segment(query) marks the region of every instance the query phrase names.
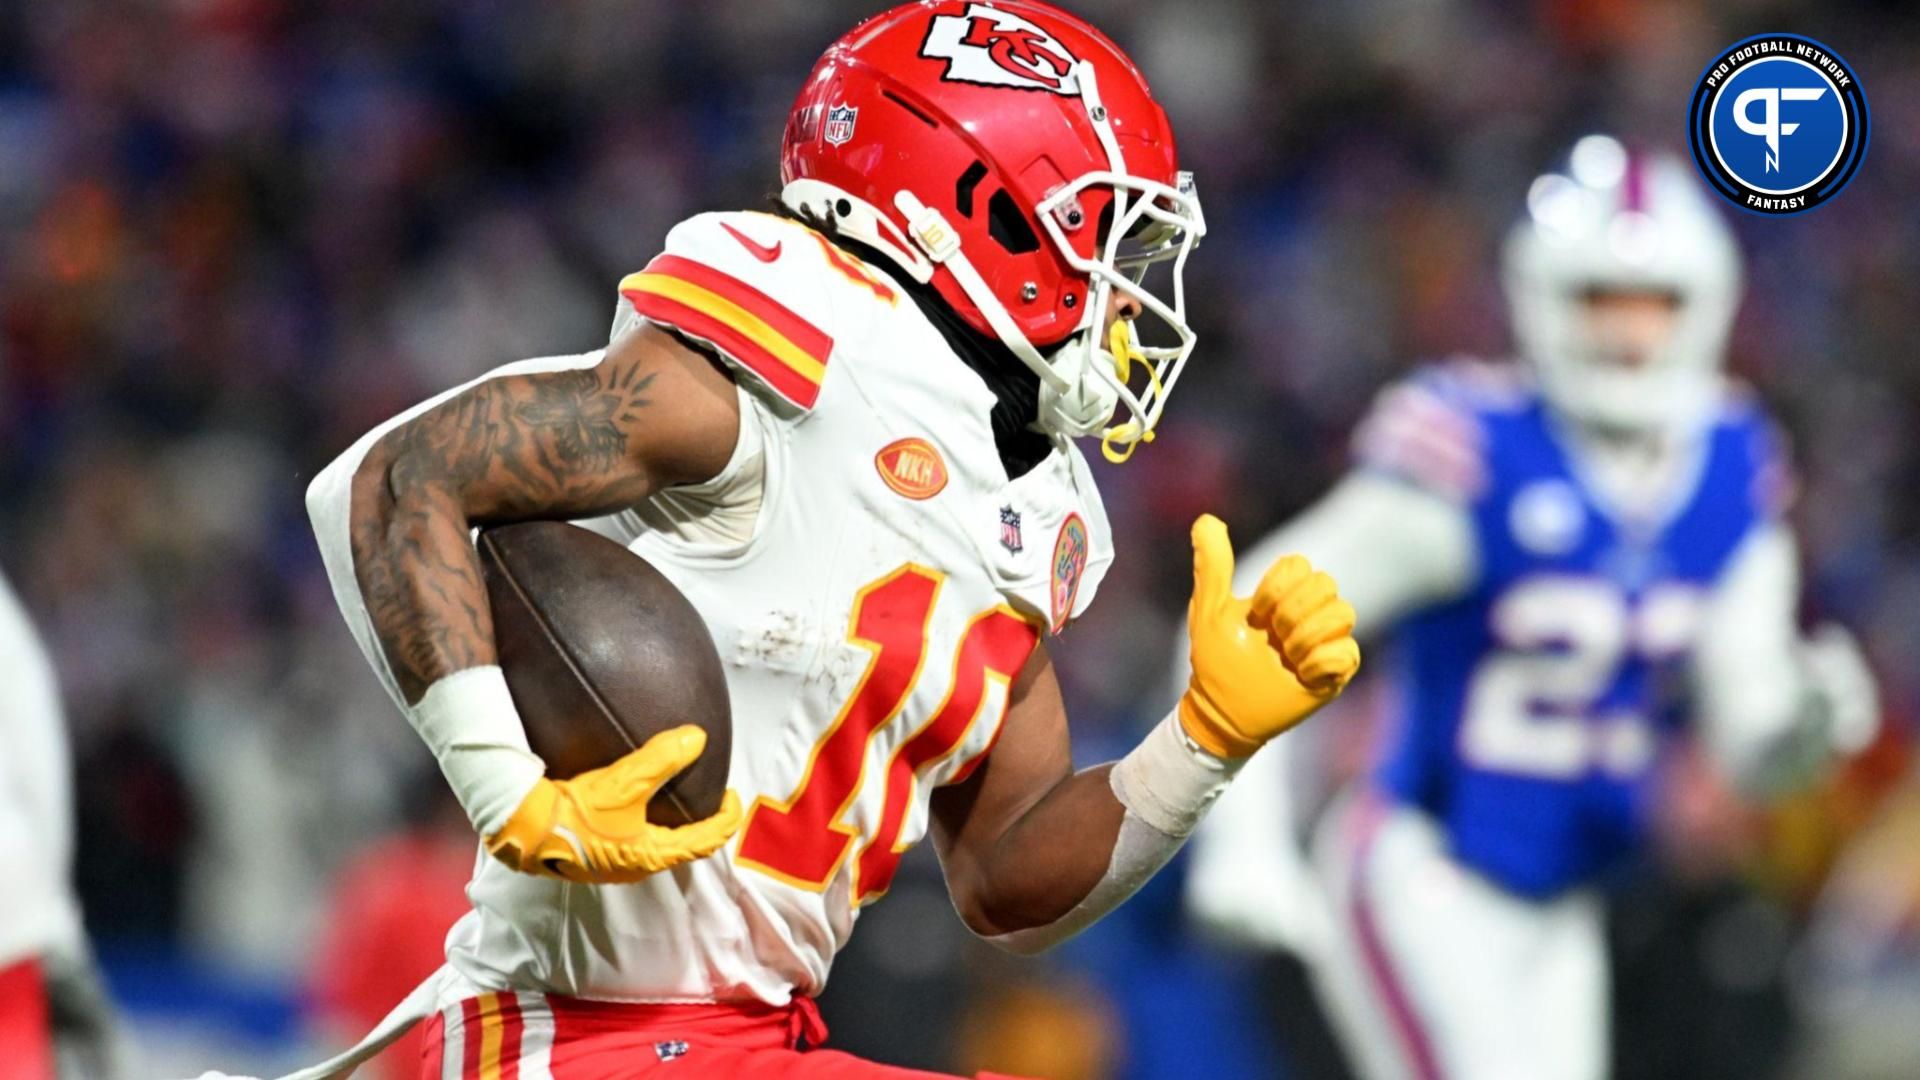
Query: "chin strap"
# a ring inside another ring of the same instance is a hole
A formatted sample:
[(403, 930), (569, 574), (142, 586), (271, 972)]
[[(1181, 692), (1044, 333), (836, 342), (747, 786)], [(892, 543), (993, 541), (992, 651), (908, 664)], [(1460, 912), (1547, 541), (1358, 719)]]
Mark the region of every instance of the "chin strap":
[[(1130, 322), (1118, 318), (1108, 331), (1108, 351), (1113, 359), (1116, 375), (1123, 386), (1127, 384), (1134, 364), (1139, 363), (1147, 373), (1153, 397), (1158, 398), (1162, 391), (1156, 367), (1132, 345)], [(1155, 432), (1149, 429), (1142, 432), (1138, 421), (1130, 420), (1123, 424), (1106, 428), (1102, 435), (1101, 446), (1103, 457), (1112, 464), (1122, 464), (1129, 460), (1139, 445), (1154, 441)]]
[[(1080, 370), (1066, 375), (1042, 357), (1011, 317), (961, 249), (960, 238), (941, 213), (905, 190), (896, 193), (895, 205), (908, 219), (908, 233), (929, 262), (948, 268), (1002, 343), (1042, 379), (1040, 406), (1042, 424), (1074, 436), (1101, 434), (1103, 456), (1113, 464), (1125, 463), (1141, 443), (1153, 441), (1154, 432), (1135, 420), (1112, 426), (1101, 426), (1113, 411), (1119, 397)], [(1119, 385), (1125, 387), (1136, 362), (1145, 369), (1155, 398), (1161, 395), (1160, 378), (1152, 362), (1133, 345), (1129, 321), (1117, 318), (1108, 332), (1107, 347)], [(1087, 393), (1104, 391), (1099, 397), (1089, 399)]]
[(962, 250), (959, 236), (938, 209), (923, 204), (912, 192), (902, 190), (895, 195), (895, 205), (908, 218), (908, 233), (932, 263), (944, 266), (950, 271), (1004, 345), (1051, 387), (1062, 393), (1072, 388), (1070, 382), (1052, 369), (1014, 322)]
[[(1038, 417), (1044, 429), (1074, 437), (1094, 435), (1110, 417), (1119, 398), (1113, 394), (1091, 397), (1105, 389), (1078, 367), (1066, 372), (1043, 357), (1011, 317), (962, 250), (959, 236), (939, 211), (922, 203), (912, 192), (896, 192), (895, 205), (908, 219), (908, 233), (930, 261), (949, 270), (990, 326), (997, 338), (1041, 380)], [(1080, 357), (1081, 365), (1089, 361), (1086, 356)]]

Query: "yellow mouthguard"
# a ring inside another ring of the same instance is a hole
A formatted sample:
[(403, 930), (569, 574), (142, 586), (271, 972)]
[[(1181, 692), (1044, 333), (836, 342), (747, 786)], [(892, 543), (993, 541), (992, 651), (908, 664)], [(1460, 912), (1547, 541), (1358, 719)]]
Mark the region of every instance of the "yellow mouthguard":
[[(1161, 390), (1157, 372), (1152, 363), (1132, 345), (1129, 320), (1116, 318), (1109, 331), (1109, 352), (1114, 359), (1116, 377), (1123, 386), (1129, 381), (1133, 364), (1140, 363), (1147, 373), (1153, 398), (1157, 400)], [(1102, 434), (1101, 453), (1110, 463), (1121, 464), (1129, 460), (1138, 445), (1154, 441), (1154, 430), (1148, 429), (1142, 432), (1140, 422), (1131, 420), (1123, 424), (1107, 428)]]

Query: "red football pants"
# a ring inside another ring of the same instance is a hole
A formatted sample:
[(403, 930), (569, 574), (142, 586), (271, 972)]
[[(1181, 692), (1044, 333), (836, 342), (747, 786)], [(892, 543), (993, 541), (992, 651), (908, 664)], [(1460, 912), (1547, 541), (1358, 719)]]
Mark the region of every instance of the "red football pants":
[(607, 1003), (529, 993), (487, 993), (443, 1010), (431, 1020), (426, 1032), (422, 1080), (628, 1080), (634, 1078), (750, 1077), (783, 1080), (954, 1080), (944, 1075), (874, 1063), (841, 1052), (817, 1049), (827, 1030), (810, 998), (797, 998), (785, 1008), (753, 1004), (660, 1005)]
[(37, 961), (29, 960), (0, 970), (0, 1080), (51, 1080), (54, 1076), (50, 1018), (43, 982)]

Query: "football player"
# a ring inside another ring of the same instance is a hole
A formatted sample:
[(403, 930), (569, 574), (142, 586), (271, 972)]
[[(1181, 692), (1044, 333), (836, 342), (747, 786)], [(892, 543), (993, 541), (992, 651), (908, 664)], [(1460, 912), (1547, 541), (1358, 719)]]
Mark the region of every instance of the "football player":
[[(1164, 115), (1132, 61), (1089, 24), (1040, 2), (907, 4), (866, 21), (827, 50), (802, 89), (782, 139), (780, 211), (702, 213), (672, 228), (658, 257), (624, 280), (610, 346), (587, 355), (518, 362), (405, 413), (366, 436), (313, 482), (307, 500), (339, 604), (370, 661), (436, 757), (484, 844), (467, 915), (448, 936), (448, 965), (362, 1047), (317, 1072), (339, 1071), (418, 1016), (429, 1015), (430, 1075), (587, 1078), (652, 1075), (910, 1076), (816, 1047), (824, 1033), (813, 1001), (864, 905), (884, 895), (904, 851), (931, 831), (957, 909), (971, 930), (1017, 953), (1048, 948), (1114, 908), (1172, 855), (1247, 756), (1338, 693), (1359, 663), (1348, 610), (1328, 577), (1290, 560), (1243, 599), (1230, 592), (1232, 549), (1218, 519), (1194, 525), (1193, 680), (1176, 710), (1121, 762), (1073, 773), (1060, 691), (1043, 642), (1086, 610), (1112, 557), (1107, 519), (1074, 437), (1097, 436), (1116, 459), (1149, 438), (1192, 343), (1179, 277), (1205, 223)], [(671, 829), (646, 822), (648, 796), (703, 751), (699, 729), (670, 730), (610, 766), (564, 781), (544, 777), (500, 673), (471, 530), (529, 518), (596, 519), (674, 581), (704, 616), (726, 665), (735, 723), (729, 797), (714, 818)], [(1134, 321), (1158, 322), (1163, 346), (1136, 344)], [(1155, 265), (1171, 280), (1164, 298), (1141, 284)]]
[[(1366, 1077), (1587, 1080), (1607, 1074), (1607, 988), (1597, 876), (1643, 839), (1647, 793), (1683, 692), (1709, 755), (1749, 792), (1789, 783), (1832, 749), (1861, 746), (1877, 726), (1871, 682), (1852, 640), (1835, 627), (1804, 640), (1796, 629), (1796, 543), (1783, 517), (1791, 486), (1782, 442), (1759, 404), (1720, 371), (1742, 276), (1733, 238), (1683, 164), (1595, 135), (1576, 144), (1566, 170), (1538, 178), (1503, 251), (1505, 285), (1523, 365), (1449, 362), (1386, 390), (1355, 437), (1359, 467), (1321, 500), (1260, 544), (1252, 558), (1300, 551), (1336, 575), (1370, 633), (1398, 626), (1397, 703), (1374, 770), (1320, 819), (1310, 871), (1297, 860), (1286, 763), (1269, 753), (1205, 827), (1189, 882), (1189, 901), (1203, 920), (1235, 937), (1301, 951), (1354, 1063)], [(1325, 906), (1311, 919), (1275, 895), (1316, 876)]]
[(10, 870), (0, 889), (0, 1075), (28, 1080), (50, 1080), (57, 1075), (109, 1078), (124, 1074), (126, 1062), (114, 1014), (84, 933), (80, 907), (71, 882), (74, 842), (70, 760), (63, 712), (53, 665), (20, 600), (6, 581), (0, 578), (0, 744), (7, 749), (0, 756), (0, 863)]

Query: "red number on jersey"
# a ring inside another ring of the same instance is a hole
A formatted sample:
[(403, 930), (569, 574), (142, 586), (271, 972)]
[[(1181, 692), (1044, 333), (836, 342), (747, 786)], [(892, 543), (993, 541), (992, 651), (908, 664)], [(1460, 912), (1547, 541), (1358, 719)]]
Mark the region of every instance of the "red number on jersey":
[[(842, 820), (862, 786), (870, 739), (899, 713), (921, 674), (926, 652), (928, 626), (943, 577), (936, 572), (910, 564), (860, 590), (851, 615), (850, 640), (873, 654), (861, 679), (829, 729), (814, 746), (807, 769), (793, 794), (782, 803), (761, 796), (749, 812), (735, 861), (802, 888), (823, 891), (851, 852), (859, 833)], [(866, 839), (854, 868), (853, 902), (863, 904), (886, 891), (903, 850), (898, 843), (920, 772), (954, 753), (977, 724), (989, 679), (1005, 685), (1016, 675), (1037, 641), (1037, 630), (1009, 609), (1000, 606), (976, 616), (956, 652), (947, 696), (928, 721), (894, 751), (885, 771), (882, 819), (874, 835)], [(962, 767), (963, 776), (979, 758)]]
[[(1017, 676), (1038, 639), (1034, 627), (1007, 608), (993, 608), (974, 618), (956, 654), (952, 681), (946, 698), (931, 720), (895, 751), (886, 771), (883, 814), (878, 831), (862, 850), (855, 868), (855, 904), (863, 904), (886, 893), (905, 847), (898, 844), (919, 772), (955, 752), (981, 718), (981, 709), (989, 679), (1006, 687)], [(985, 751), (965, 764), (953, 780), (964, 778), (984, 757)]]

